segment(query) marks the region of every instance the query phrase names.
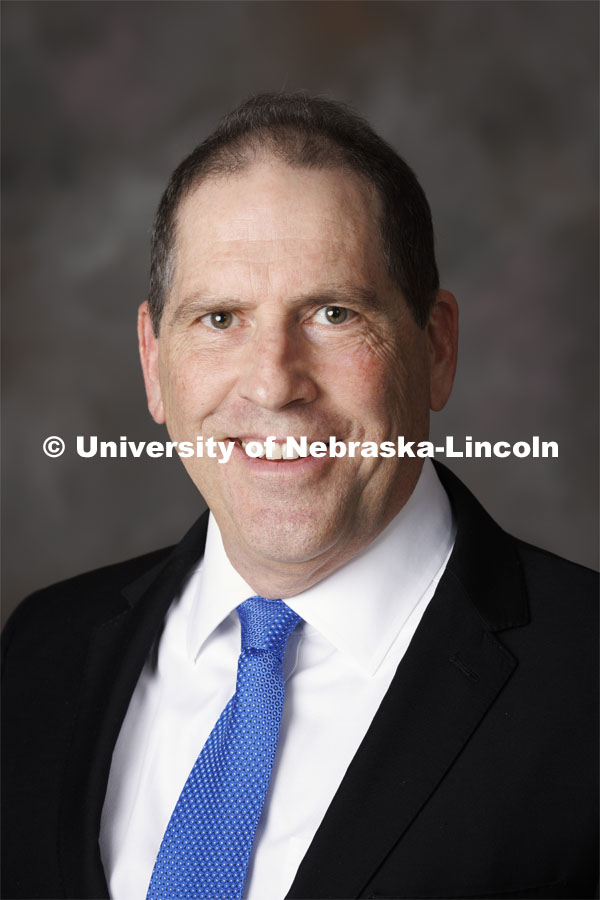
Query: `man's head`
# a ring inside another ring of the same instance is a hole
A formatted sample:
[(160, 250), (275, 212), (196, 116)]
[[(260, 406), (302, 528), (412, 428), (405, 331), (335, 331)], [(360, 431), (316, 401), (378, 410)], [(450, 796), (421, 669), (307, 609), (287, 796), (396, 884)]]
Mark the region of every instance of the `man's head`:
[(456, 307), (452, 296), (438, 289), (430, 215), (425, 197), (412, 172), (365, 124), (336, 103), (299, 96), (258, 97), (237, 111), (175, 171), (160, 206), (155, 233), (151, 302), (140, 309), (140, 345), (150, 409), (157, 422), (166, 422), (172, 439), (194, 441), (198, 435), (239, 442), (227, 464), (204, 458), (186, 460), (188, 471), (217, 518), (229, 556), (254, 589), (268, 596), (290, 596), (344, 563), (375, 537), (407, 501), (419, 476), (420, 460), (372, 458), (314, 459), (278, 462), (248, 459), (239, 443), (250, 439), (307, 435), (308, 440), (395, 441), (399, 434), (416, 441), (427, 438), (429, 408), (442, 408), (451, 389), (456, 353)]
[(177, 211), (184, 198), (205, 179), (242, 173), (258, 158), (268, 154), (294, 168), (353, 172), (378, 194), (381, 205), (378, 220), (384, 256), (390, 275), (401, 290), (418, 324), (424, 326), (439, 286), (430, 209), (426, 197), (413, 172), (391, 147), (372, 130), (368, 123), (338, 101), (300, 94), (262, 94), (253, 97), (225, 117), (215, 132), (200, 144), (174, 171), (160, 203), (153, 230), (149, 306), (156, 334), (168, 294), (176, 261)]

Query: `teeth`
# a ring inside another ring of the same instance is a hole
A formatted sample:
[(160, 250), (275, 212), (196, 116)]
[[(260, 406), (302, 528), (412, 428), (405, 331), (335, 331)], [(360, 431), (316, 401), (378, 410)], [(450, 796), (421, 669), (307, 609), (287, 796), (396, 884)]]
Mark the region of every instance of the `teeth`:
[[(298, 459), (300, 455), (294, 448), (287, 448), (286, 442), (281, 443), (277, 442), (272, 443), (268, 451), (264, 442), (252, 441), (254, 447), (259, 443), (262, 451), (252, 457), (257, 458), (266, 458), (270, 460), (279, 460), (284, 459), (291, 460)], [(241, 447), (245, 450), (250, 441), (240, 440)]]
[[(252, 456), (254, 458), (263, 458), (266, 453), (265, 445), (257, 441), (252, 441), (254, 447), (259, 444), (259, 453), (253, 453)], [(249, 442), (241, 440), (240, 442), (243, 449), (245, 450)]]

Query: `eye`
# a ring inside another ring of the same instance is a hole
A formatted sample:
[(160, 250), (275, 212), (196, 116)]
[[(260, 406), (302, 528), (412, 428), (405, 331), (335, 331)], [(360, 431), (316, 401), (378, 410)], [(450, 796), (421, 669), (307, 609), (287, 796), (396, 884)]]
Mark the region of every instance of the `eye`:
[(227, 311), (218, 311), (202, 316), (201, 321), (210, 328), (220, 330), (225, 330), (231, 327), (237, 319), (234, 313)]
[(345, 307), (331, 305), (333, 306), (324, 306), (317, 310), (314, 317), (319, 324), (331, 324), (335, 325), (345, 323), (353, 313)]

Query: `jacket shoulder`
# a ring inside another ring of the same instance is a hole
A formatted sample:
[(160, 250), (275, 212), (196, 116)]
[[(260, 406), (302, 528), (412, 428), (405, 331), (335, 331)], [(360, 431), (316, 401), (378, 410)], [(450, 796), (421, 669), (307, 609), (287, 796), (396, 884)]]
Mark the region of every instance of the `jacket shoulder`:
[(529, 591), (543, 594), (547, 597), (569, 595), (574, 602), (587, 605), (594, 609), (598, 608), (599, 575), (596, 571), (558, 556), (551, 552), (515, 538), (517, 551), (523, 570)]
[(121, 591), (130, 584), (145, 577), (150, 581), (159, 571), (171, 554), (173, 547), (166, 547), (128, 560), (89, 571), (56, 583), (34, 592), (21, 601), (9, 618), (2, 634), (3, 656), (15, 634), (26, 634), (32, 626), (37, 635), (54, 634), (57, 629), (88, 629), (109, 616), (116, 614), (125, 606)]
[[(535, 647), (538, 656), (543, 646), (548, 654), (548, 665), (556, 667), (560, 659), (567, 666), (571, 676), (576, 676), (579, 687), (589, 682), (590, 666), (595, 668), (598, 659), (599, 573), (516, 539), (517, 553), (521, 564), (527, 597), (531, 627), (524, 630), (536, 639)], [(563, 669), (563, 677), (567, 678), (567, 672)]]

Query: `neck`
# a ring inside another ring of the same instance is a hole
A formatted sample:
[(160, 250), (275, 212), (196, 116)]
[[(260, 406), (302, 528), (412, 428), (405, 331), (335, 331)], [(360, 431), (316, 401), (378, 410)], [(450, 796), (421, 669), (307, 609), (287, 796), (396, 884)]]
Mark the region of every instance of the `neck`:
[(358, 553), (362, 547), (353, 548), (349, 547), (345, 553), (339, 553), (330, 558), (312, 560), (300, 563), (290, 562), (286, 563), (270, 560), (260, 561), (251, 559), (239, 552), (239, 548), (229, 546), (224, 540), (225, 550), (232, 565), (247, 583), (258, 595), (271, 599), (277, 598), (284, 599), (298, 595), (326, 577), (346, 563)]
[(232, 565), (245, 581), (258, 595), (271, 599), (286, 599), (297, 595), (321, 581), (354, 558), (363, 550), (384, 530), (394, 517), (398, 510), (391, 510), (377, 522), (377, 524), (368, 535), (362, 534), (347, 537), (329, 549), (311, 559), (299, 561), (285, 561), (261, 557), (253, 553), (251, 548), (244, 547), (222, 535), (225, 551)]
[[(344, 521), (335, 522), (331, 529), (323, 528), (320, 539), (322, 550), (313, 544), (302, 546), (301, 542), (282, 541), (278, 532), (271, 533), (268, 541), (262, 543), (249, 541), (245, 534), (230, 517), (217, 519), (225, 551), (231, 564), (248, 585), (262, 597), (285, 599), (298, 595), (324, 579), (346, 564), (372, 543), (402, 509), (412, 494), (421, 473), (422, 460), (419, 465), (406, 470), (405, 477), (396, 481), (391, 495), (370, 504), (364, 504)], [(287, 558), (276, 555), (287, 547), (296, 558)]]

